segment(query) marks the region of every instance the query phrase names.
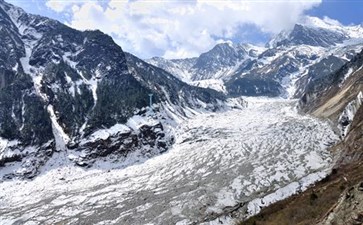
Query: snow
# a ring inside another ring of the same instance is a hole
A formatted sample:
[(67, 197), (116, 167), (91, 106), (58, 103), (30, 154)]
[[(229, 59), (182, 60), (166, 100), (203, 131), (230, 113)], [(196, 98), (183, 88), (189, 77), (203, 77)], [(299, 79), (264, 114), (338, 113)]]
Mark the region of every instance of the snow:
[(223, 80), (217, 79), (206, 79), (208, 80), (203, 80), (191, 82), (190, 84), (198, 87), (214, 89), (214, 90), (227, 94), (226, 88), (224, 84)]
[(327, 18), (321, 19), (316, 17), (306, 16), (305, 18), (304, 25), (312, 27), (317, 27), (326, 29), (331, 30), (338, 30), (342, 28), (342, 26), (338, 21), (332, 20), (326, 17)]
[(354, 70), (352, 69), (354, 68), (349, 68), (348, 72), (345, 74), (343, 80), (340, 85), (341, 86), (343, 82), (347, 80), (352, 74)]
[(192, 74), (190, 71), (191, 65), (188, 65), (188, 63), (179, 62), (175, 62), (172, 60), (170, 60), (158, 57), (153, 58), (145, 61), (152, 65), (156, 66), (165, 70), (176, 77), (184, 82), (189, 83), (191, 82)]
[(131, 132), (131, 129), (125, 125), (121, 124), (115, 124), (115, 125), (107, 129), (101, 129), (96, 131), (90, 135), (90, 137), (83, 141), (89, 142), (93, 142), (100, 139), (103, 140), (105, 140), (109, 138), (110, 136), (118, 134), (126, 134)]
[(151, 118), (152, 117), (147, 117), (136, 115), (132, 116), (134, 117), (129, 118), (127, 122), (127, 126), (129, 126), (131, 128), (136, 131), (139, 130), (140, 127), (144, 125), (153, 126), (155, 126), (158, 122), (158, 121)]
[(70, 66), (75, 69), (78, 63), (79, 62), (76, 62), (70, 59), (71, 58), (76, 56), (83, 50), (80, 50), (78, 51), (74, 54), (73, 54), (70, 52), (65, 52), (62, 57), (64, 62), (65, 62)]
[(11, 149), (12, 147), (17, 146), (20, 142), (18, 140), (14, 140), (10, 141), (6, 139), (0, 137), (0, 160), (4, 158), (8, 158), (13, 156), (16, 155), (20, 154), (20, 152), (19, 150), (15, 150)]
[(306, 17), (305, 18), (304, 25), (309, 26), (315, 28), (321, 28), (344, 34), (350, 38), (354, 39), (355, 38), (362, 38), (363, 36), (363, 27), (360, 25), (351, 25), (345, 26), (341, 24), (337, 21), (326, 17), (324, 19), (320, 19), (316, 17), (312, 17), (308, 16)]
[(22, 65), (23, 69), (25, 73), (29, 74), (31, 73), (30, 70), (29, 59), (31, 55), (31, 50), (29, 47), (25, 49), (26, 52), (25, 57), (20, 58), (20, 61)]
[(293, 182), (284, 187), (279, 189), (272, 193), (267, 195), (262, 198), (258, 198), (253, 200), (249, 202), (247, 207), (248, 213), (249, 214), (247, 217), (254, 215), (255, 215), (260, 212), (263, 207), (267, 206), (276, 202), (287, 198), (299, 192), (306, 190), (308, 186), (313, 184), (318, 181), (326, 177), (327, 173), (325, 172), (316, 172), (318, 173), (313, 173), (301, 179), (300, 182)]
[[(350, 125), (353, 120), (356, 113), (363, 103), (363, 93), (360, 91), (355, 99), (348, 103), (347, 105), (340, 116), (338, 120), (339, 122), (339, 126), (338, 126), (341, 130), (341, 135), (344, 137), (346, 137), (349, 131)], [(350, 123), (346, 126), (343, 126), (341, 123), (344, 121), (348, 121)]]
[(17, 26), (23, 42), (24, 42), (25, 53), (24, 57), (20, 58), (20, 62), (25, 73), (31, 76), (34, 84), (34, 87), (38, 96), (40, 96), (43, 100), (47, 100), (47, 96), (41, 92), (41, 82), (42, 80), (41, 69), (32, 67), (29, 63), (32, 53), (32, 50), (37, 43), (42, 37), (42, 34), (37, 32), (34, 28), (22, 23), (18, 20), (22, 12), (23, 13), (21, 9), (12, 7), (10, 10), (10, 17), (15, 25)]
[(6, 149), (8, 142), (8, 141), (0, 137), (0, 159), (3, 158), (4, 153)]
[[(212, 215), (223, 212), (227, 206), (232, 207), (237, 203), (246, 202), (250, 210), (246, 217), (256, 213), (263, 199), (264, 205), (286, 197), (322, 178), (332, 165), (332, 157), (325, 144), (339, 140), (328, 123), (308, 116), (299, 115), (295, 109), (296, 101), (279, 99), (247, 98), (248, 108), (227, 110), (213, 113), (196, 113), (189, 119), (180, 117), (180, 122), (174, 131), (176, 137), (174, 146), (164, 154), (148, 159), (142, 157), (142, 152), (133, 152), (124, 161), (110, 163), (111, 158), (99, 159), (92, 168), (86, 169), (74, 166), (68, 158), (70, 151), (57, 153), (47, 163), (41, 174), (31, 181), (12, 180), (0, 183), (0, 221), (26, 221), (36, 223), (55, 223), (61, 221), (77, 223), (111, 224), (180, 224), (201, 223), (201, 218), (213, 218)], [(133, 116), (126, 125), (132, 129), (138, 128), (143, 124), (156, 122), (139, 116)], [(218, 219), (230, 225), (234, 219), (227, 215), (205, 224), (218, 224)], [(118, 125), (106, 131), (111, 133), (128, 130), (124, 125)]]
[(17, 62), (14, 67), (11, 69), (16, 72), (18, 69), (19, 64)]
[(70, 140), (69, 136), (66, 134), (60, 124), (58, 123), (56, 114), (55, 113), (53, 106), (49, 104), (47, 108), (47, 110), (50, 116), (50, 118), (52, 122), (52, 129), (55, 140), (57, 150), (65, 150), (67, 149), (66, 145)]
[(349, 68), (349, 69), (345, 75), (344, 76), (342, 81), (340, 82), (339, 87), (341, 87), (348, 78), (353, 75), (357, 72), (361, 70), (363, 67), (362, 65), (361, 67), (355, 70), (353, 68)]
[(83, 82), (88, 85), (89, 88), (92, 92), (92, 94), (94, 101), (93, 109), (96, 106), (98, 97), (97, 94), (97, 90), (99, 79), (96, 78), (96, 76), (97, 76), (101, 77), (100, 73), (101, 72), (97, 69), (95, 73), (95, 76), (92, 76), (89, 80), (84, 77), (82, 71), (78, 71), (78, 74), (81, 76), (82, 80), (76, 82), (77, 87)]
[(252, 50), (256, 51), (258, 55), (262, 53), (268, 49), (264, 46), (253, 45), (248, 43), (241, 44), (241, 46), (248, 52)]
[(90, 86), (90, 90), (91, 89), (94, 101), (94, 107), (96, 106), (98, 97), (97, 98), (97, 94), (98, 80), (94, 77), (93, 77), (87, 82)]

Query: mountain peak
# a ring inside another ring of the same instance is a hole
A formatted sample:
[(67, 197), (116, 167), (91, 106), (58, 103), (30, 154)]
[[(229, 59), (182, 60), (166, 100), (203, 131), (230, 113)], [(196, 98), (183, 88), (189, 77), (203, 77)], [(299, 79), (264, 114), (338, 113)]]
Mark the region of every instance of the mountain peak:
[(267, 45), (267, 47), (275, 47), (282, 46), (299, 45), (303, 44), (313, 46), (319, 46), (324, 47), (333, 46), (349, 39), (362, 38), (363, 34), (363, 27), (360, 25), (351, 25), (345, 26), (338, 21), (327, 17), (321, 18), (305, 16), (299, 23), (295, 24), (293, 28), (289, 30), (283, 30), (272, 39)]
[(328, 17), (324, 17), (323, 19), (316, 17), (307, 16), (302, 19), (301, 23), (297, 23), (303, 26), (315, 28), (321, 28), (331, 30), (341, 29), (343, 26), (339, 21), (332, 19)]
[(285, 30), (281, 32), (274, 38), (269, 42), (268, 46), (271, 47), (285, 46), (298, 45), (305, 45), (326, 47), (335, 45), (349, 39), (354, 35), (350, 32), (350, 28), (342, 26), (339, 22), (328, 18), (322, 19), (315, 17), (307, 17), (299, 23), (295, 24), (291, 30)]

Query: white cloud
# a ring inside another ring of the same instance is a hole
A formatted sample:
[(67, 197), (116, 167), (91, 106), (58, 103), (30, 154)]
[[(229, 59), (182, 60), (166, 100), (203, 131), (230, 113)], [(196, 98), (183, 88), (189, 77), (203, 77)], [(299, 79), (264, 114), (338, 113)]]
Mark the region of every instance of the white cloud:
[(305, 11), (320, 4), (321, 0), (302, 0), (266, 1), (234, 0), (203, 0), (187, 1), (167, 0), (163, 1), (139, 0), (134, 1), (118, 0), (110, 0), (106, 5), (96, 1), (81, 2), (76, 7), (74, 1), (61, 2), (56, 0), (48, 0), (47, 5), (52, 5), (52, 10), (59, 11), (72, 10), (72, 16), (68, 25), (78, 29), (99, 29), (111, 35), (124, 49), (141, 57), (150, 57), (154, 55), (161, 55), (169, 58), (188, 57), (195, 56), (213, 47), (219, 39), (234, 39), (239, 33), (244, 24), (251, 24), (257, 26), (264, 32), (273, 34), (290, 27), (298, 21)]
[(77, 3), (80, 3), (80, 1), (74, 0), (49, 0), (46, 2), (46, 6), (51, 9), (57, 12), (62, 12), (69, 6), (73, 5)]

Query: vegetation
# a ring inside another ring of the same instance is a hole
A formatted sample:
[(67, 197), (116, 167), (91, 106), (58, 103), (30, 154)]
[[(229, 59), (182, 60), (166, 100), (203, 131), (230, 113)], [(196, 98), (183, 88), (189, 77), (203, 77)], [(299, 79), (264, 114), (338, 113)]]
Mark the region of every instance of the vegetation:
[(236, 224), (240, 225), (289, 225), (297, 224), (302, 225), (309, 225), (316, 224), (324, 219), (328, 214), (336, 205), (339, 199), (346, 191), (350, 187), (363, 180), (363, 165), (359, 164), (352, 166), (346, 166), (337, 170), (325, 179), (318, 183), (301, 194), (293, 196), (285, 200), (276, 203), (264, 209), (257, 215), (245, 221)]

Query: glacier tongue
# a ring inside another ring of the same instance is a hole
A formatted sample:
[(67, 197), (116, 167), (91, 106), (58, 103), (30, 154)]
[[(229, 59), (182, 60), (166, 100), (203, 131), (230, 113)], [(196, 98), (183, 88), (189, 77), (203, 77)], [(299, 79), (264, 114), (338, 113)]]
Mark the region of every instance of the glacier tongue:
[[(276, 197), (289, 195), (322, 176), (308, 175), (329, 170), (333, 159), (327, 148), (338, 139), (327, 122), (321, 121), (308, 116), (300, 116), (295, 109), (295, 101), (278, 99), (248, 98), (248, 108), (240, 110), (228, 110), (223, 112), (196, 114), (193, 118), (183, 121), (176, 130), (176, 144), (167, 152), (138, 164), (128, 165), (127, 161), (117, 167), (105, 161), (98, 161), (93, 169), (86, 170), (67, 163), (67, 159), (55, 157), (47, 163), (48, 169), (31, 181), (7, 181), (0, 184), (0, 221), (7, 223), (21, 223), (26, 221), (30, 223), (55, 223), (61, 221), (67, 223), (109, 224), (185, 224), (206, 222), (216, 219), (214, 215), (223, 215), (238, 204), (252, 202), (249, 206), (250, 213), (254, 205), (261, 206), (261, 199), (268, 199), (267, 203), (273, 202)], [(129, 161), (137, 162), (137, 153), (133, 153)], [(247, 211), (246, 203), (243, 213)], [(225, 220), (232, 222), (231, 218)]]

